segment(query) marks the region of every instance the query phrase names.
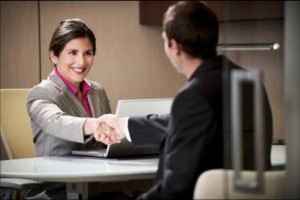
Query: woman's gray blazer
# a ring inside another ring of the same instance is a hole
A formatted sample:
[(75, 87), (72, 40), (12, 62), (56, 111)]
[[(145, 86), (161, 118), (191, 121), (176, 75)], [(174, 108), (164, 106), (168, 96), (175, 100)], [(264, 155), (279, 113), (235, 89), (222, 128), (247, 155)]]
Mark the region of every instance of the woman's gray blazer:
[[(70, 154), (73, 149), (85, 149), (104, 146), (104, 144), (95, 141), (92, 136), (88, 137), (84, 136), (83, 129), (84, 123), (88, 116), (84, 108), (77, 98), (59, 77), (53, 72), (49, 76), (47, 80), (43, 80), (42, 82), (31, 89), (27, 97), (27, 110), (30, 117), (32, 132), (36, 150), (36, 156), (58, 156)], [(111, 109), (109, 101), (104, 88), (98, 83), (86, 80), (91, 87), (91, 91), (88, 96), (88, 100), (92, 111), (93, 117), (98, 117), (106, 113), (111, 113)]]

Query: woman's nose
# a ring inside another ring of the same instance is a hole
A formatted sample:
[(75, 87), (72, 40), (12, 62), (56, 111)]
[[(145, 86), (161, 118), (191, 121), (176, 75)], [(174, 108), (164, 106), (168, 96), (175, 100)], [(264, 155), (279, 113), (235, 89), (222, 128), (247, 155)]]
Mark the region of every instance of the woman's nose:
[(84, 65), (85, 61), (84, 55), (78, 55), (76, 60), (77, 64), (82, 65)]

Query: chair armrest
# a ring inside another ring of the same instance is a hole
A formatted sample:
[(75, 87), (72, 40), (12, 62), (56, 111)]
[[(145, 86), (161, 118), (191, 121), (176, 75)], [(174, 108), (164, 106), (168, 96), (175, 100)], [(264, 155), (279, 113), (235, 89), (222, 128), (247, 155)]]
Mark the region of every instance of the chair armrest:
[(11, 178), (0, 178), (0, 187), (3, 188), (23, 189), (30, 189), (37, 188), (41, 187), (41, 183), (36, 181), (27, 179)]

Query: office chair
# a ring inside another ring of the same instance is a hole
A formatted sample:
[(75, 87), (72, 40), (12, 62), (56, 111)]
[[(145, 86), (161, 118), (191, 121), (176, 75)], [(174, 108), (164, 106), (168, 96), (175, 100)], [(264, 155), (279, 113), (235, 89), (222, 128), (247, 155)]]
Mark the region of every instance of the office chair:
[[(16, 199), (17, 194), (16, 193), (17, 190), (26, 190), (40, 187), (40, 183), (35, 181), (26, 179), (10, 178), (1, 178), (0, 176), (0, 199), (6, 200), (7, 199)], [(0, 152), (1, 155), (0, 160), (5, 160), (12, 159), (11, 151), (10, 150), (7, 143), (1, 128), (0, 129), (0, 136), (1, 140), (0, 147), (1, 147)]]
[[(203, 172), (199, 177), (196, 183), (194, 190), (194, 199), (284, 199), (285, 170), (280, 170), (264, 171), (264, 184), (262, 192), (247, 191), (240, 191), (235, 189), (235, 174), (233, 170), (221, 169), (213, 169)], [(242, 171), (243, 180), (247, 183), (252, 184), (256, 177), (256, 171)]]
[[(283, 199), (284, 196), (285, 170), (278, 170), (265, 171), (265, 159), (264, 150), (265, 123), (263, 119), (265, 109), (262, 96), (261, 77), (259, 71), (247, 72), (236, 70), (231, 70), (231, 88), (230, 92), (231, 102), (231, 107), (230, 111), (231, 115), (230, 125), (231, 131), (231, 154), (232, 169), (213, 169), (203, 172), (197, 179), (194, 190), (194, 199)], [(255, 170), (243, 170), (243, 160), (242, 156), (243, 148), (243, 144), (242, 140), (243, 134), (243, 122), (242, 91), (241, 85), (245, 82), (253, 82), (253, 120), (253, 132), (254, 142), (253, 149), (255, 149), (254, 154), (255, 164)]]
[[(26, 108), (26, 97), (28, 93), (29, 89), (0, 89), (0, 108), (1, 116), (0, 120), (1, 146), (1, 160), (15, 159), (18, 158), (34, 157), (35, 155), (34, 145), (33, 145), (30, 125), (29, 118)], [(13, 199), (17, 198), (17, 191), (22, 191), (40, 187), (40, 183), (33, 180), (10, 178), (4, 178), (0, 177), (0, 199)]]
[(32, 135), (30, 123), (30, 119), (26, 109), (26, 98), (30, 89), (23, 89), (0, 89), (0, 105), (1, 111), (0, 109), (1, 116), (0, 120), (0, 125), (2, 129), (2, 133), (4, 134), (5, 138), (12, 155), (13, 159), (33, 157), (35, 156), (35, 150), (32, 138)]

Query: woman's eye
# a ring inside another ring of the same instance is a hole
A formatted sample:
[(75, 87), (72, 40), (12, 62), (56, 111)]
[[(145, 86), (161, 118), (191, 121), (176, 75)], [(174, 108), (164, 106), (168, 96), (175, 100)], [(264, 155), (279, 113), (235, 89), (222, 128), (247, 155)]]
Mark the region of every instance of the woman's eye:
[(74, 55), (78, 54), (77, 53), (76, 51), (70, 51), (69, 54)]

